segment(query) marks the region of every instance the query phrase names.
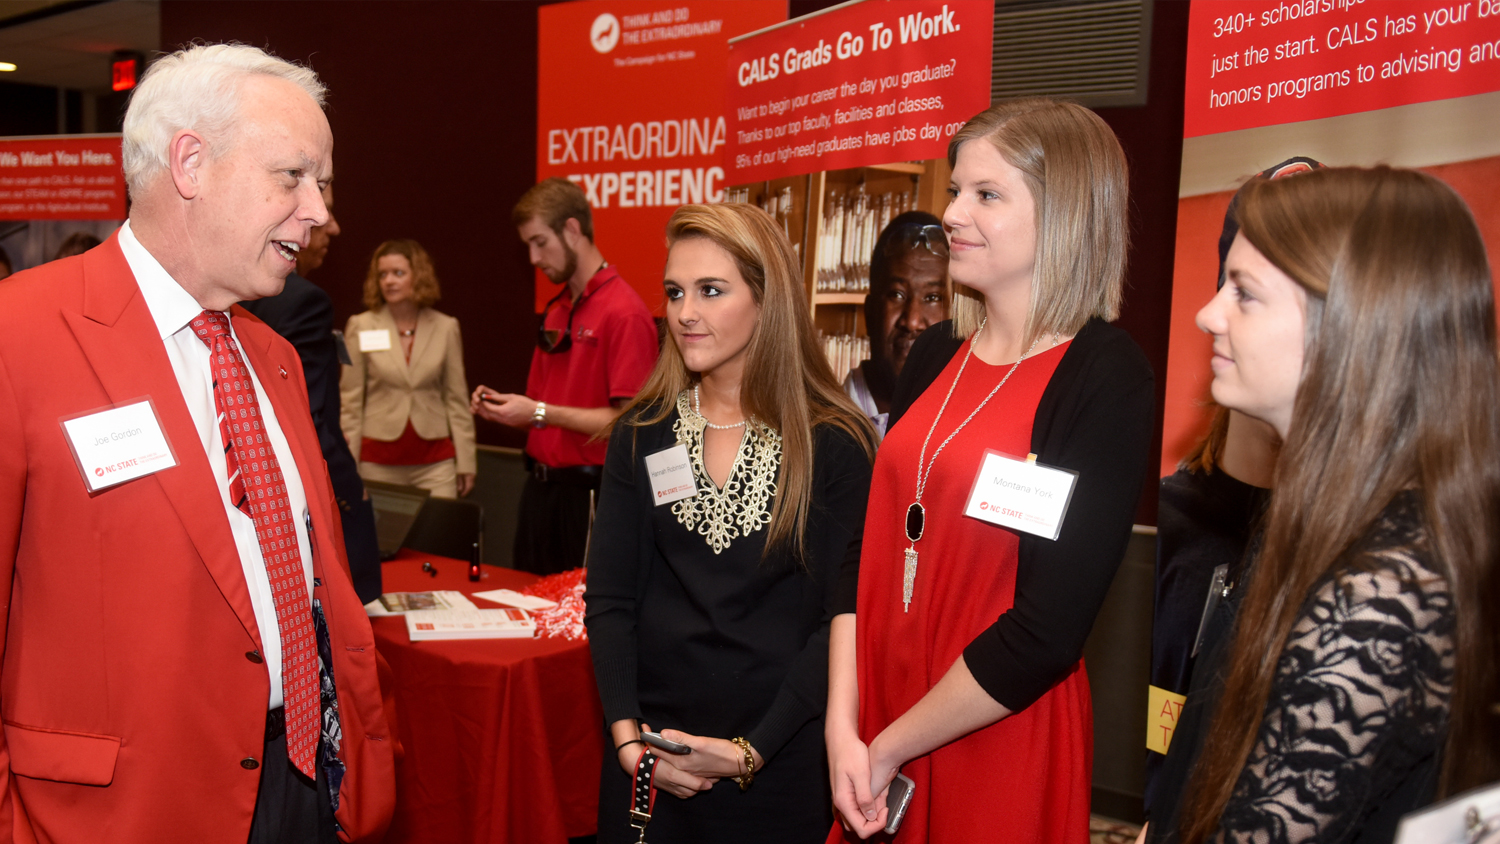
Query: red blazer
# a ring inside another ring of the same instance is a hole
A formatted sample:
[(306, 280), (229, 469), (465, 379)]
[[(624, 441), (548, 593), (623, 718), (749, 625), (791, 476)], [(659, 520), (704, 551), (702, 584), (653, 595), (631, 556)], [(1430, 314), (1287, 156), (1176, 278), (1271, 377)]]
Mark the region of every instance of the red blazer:
[[(98, 249), (0, 281), (0, 601), (0, 655), (0, 841), (244, 843), (248, 836), (261, 771), (241, 762), (262, 757), (269, 681), (266, 665), (247, 656), (262, 649), (247, 586), (215, 480), (151, 316), (114, 236)], [(310, 417), (301, 366), (291, 345), (236, 305), (234, 327), (283, 428), (305, 488), (312, 521), (313, 568), (330, 631), (347, 770), (337, 815), (347, 840), (380, 839), (394, 807), (394, 740), (383, 709), (371, 627), (350, 583), (334, 497)], [(66, 442), (60, 420), (149, 395), (179, 465), (89, 495)]]

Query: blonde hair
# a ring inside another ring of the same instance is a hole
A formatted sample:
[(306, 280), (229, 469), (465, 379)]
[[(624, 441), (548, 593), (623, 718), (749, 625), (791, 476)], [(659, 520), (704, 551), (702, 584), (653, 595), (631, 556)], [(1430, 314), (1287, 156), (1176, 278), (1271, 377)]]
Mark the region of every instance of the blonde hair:
[[(666, 228), (669, 246), (690, 238), (704, 238), (729, 253), (761, 309), (760, 320), (748, 348), (740, 399), (744, 412), (777, 431), (782, 439), (782, 458), (766, 549), (791, 541), (800, 557), (811, 496), (814, 427), (827, 423), (844, 430), (862, 445), (873, 462), (876, 438), (869, 419), (853, 404), (834, 376), (815, 333), (801, 279), (800, 265), (784, 233), (767, 212), (748, 204), (683, 205), (671, 217)], [(688, 370), (674, 341), (665, 343), (651, 376), (620, 418), (635, 426), (655, 425), (675, 411), (675, 397), (698, 381), (698, 376)]]
[(379, 283), (379, 261), (383, 256), (399, 255), (407, 259), (411, 268), (413, 301), (419, 308), (433, 306), (440, 298), (440, 288), (432, 260), (427, 252), (418, 242), (408, 239), (396, 239), (382, 242), (372, 254), (365, 281), (363, 295), (365, 305), (371, 310), (378, 310), (386, 305)]
[(168, 147), (175, 132), (192, 128), (212, 137), (209, 154), (217, 159), (232, 148), (243, 81), (250, 76), (260, 75), (283, 79), (297, 85), (322, 108), (326, 99), (326, 89), (315, 72), (254, 47), (236, 43), (195, 44), (153, 60), (132, 96), (122, 126), (122, 168), (131, 195), (139, 194), (155, 174), (168, 168)]
[[(1074, 335), (1093, 316), (1112, 322), (1119, 314), (1128, 248), (1127, 167), (1123, 152), (1112, 130), (1097, 114), (1079, 105), (1042, 98), (1024, 98), (999, 103), (970, 119), (949, 144), (948, 159), (952, 167), (963, 144), (983, 138), (995, 146), (1005, 160), (1021, 172), (1036, 206), (1036, 262), (1031, 289), (1031, 300), (1022, 342), (1024, 347), (1045, 334)], [(951, 312), (955, 334), (966, 338), (977, 330), (985, 314), (983, 294), (955, 282)]]

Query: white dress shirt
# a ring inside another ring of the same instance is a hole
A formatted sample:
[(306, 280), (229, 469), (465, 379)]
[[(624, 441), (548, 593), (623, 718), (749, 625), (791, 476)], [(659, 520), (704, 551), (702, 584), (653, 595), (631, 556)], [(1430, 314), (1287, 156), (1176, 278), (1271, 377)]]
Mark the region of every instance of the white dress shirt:
[[(269, 709), (283, 706), (281, 639), (273, 596), (253, 521), (229, 500), (227, 464), (215, 406), (208, 346), (190, 329), (190, 322), (204, 310), (136, 239), (127, 221), (119, 232), (119, 243), (159, 332), (185, 402), (199, 434), (200, 443), (206, 453), (238, 551), (262, 643), (262, 653), (270, 682)], [(312, 592), (312, 557), (306, 529), (308, 508), (296, 461), (248, 355), (241, 354), (250, 373), (269, 440), (282, 467), (290, 509), (302, 517), (295, 519), (296, 534), (310, 601)], [(230, 319), (230, 330), (239, 344)]]
[(861, 365), (856, 364), (848, 373), (842, 385), (846, 393), (867, 416), (875, 427), (877, 435), (877, 442), (885, 437), (889, 414), (880, 412), (866, 381)]

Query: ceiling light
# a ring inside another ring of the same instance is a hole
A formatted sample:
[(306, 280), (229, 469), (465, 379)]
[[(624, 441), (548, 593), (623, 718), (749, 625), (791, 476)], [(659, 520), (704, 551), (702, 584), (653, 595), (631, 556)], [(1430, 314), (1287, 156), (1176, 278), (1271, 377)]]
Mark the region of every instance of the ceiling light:
[(0, 62), (0, 72), (12, 72), (18, 69), (14, 63), (5, 62)]

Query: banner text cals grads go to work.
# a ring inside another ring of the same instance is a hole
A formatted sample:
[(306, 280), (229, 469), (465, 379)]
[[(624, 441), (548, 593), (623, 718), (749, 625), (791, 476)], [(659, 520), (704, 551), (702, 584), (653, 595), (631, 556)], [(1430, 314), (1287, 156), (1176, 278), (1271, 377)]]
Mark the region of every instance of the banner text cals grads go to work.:
[(736, 184), (832, 169), (945, 157), (949, 139), (968, 119), (989, 106), (993, 3), (968, 0), (906, 0), (868, 0), (730, 42), (729, 129), (726, 147), (727, 181)]

